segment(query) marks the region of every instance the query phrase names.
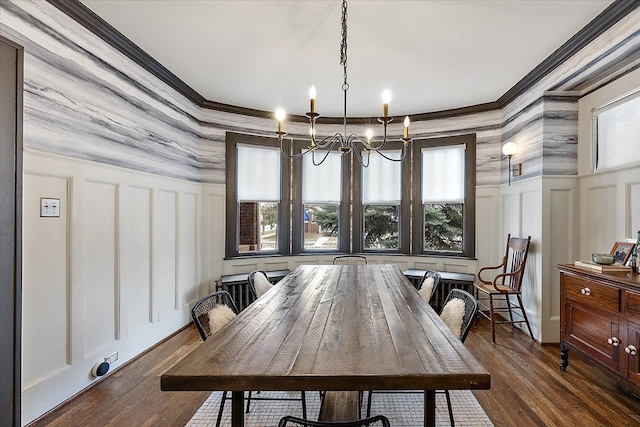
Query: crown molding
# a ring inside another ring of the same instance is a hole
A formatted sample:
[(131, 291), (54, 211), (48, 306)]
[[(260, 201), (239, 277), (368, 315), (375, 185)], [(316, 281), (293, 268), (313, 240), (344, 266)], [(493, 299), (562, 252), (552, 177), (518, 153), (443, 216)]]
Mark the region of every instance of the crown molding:
[(497, 104), (502, 108), (521, 95), (564, 62), (622, 19), (634, 10), (640, 5), (640, 1), (632, 0), (616, 0), (578, 32), (549, 56), (497, 100)]
[[(231, 105), (208, 100), (201, 95), (99, 16), (78, 0), (46, 0), (51, 4), (158, 78), (198, 106), (213, 110), (260, 118), (273, 119), (273, 112)], [(575, 35), (555, 51), (496, 101), (441, 111), (411, 114), (412, 120), (424, 120), (454, 117), (500, 109), (504, 107), (534, 85), (569, 58), (634, 10), (640, 5), (640, 1), (630, 0), (616, 0)], [(362, 124), (375, 122), (377, 118), (356, 117), (347, 119), (347, 124)], [(343, 124), (343, 117), (321, 117), (317, 122), (321, 124)], [(288, 120), (296, 122), (309, 122), (305, 116), (289, 115)], [(402, 120), (401, 116), (393, 119)]]

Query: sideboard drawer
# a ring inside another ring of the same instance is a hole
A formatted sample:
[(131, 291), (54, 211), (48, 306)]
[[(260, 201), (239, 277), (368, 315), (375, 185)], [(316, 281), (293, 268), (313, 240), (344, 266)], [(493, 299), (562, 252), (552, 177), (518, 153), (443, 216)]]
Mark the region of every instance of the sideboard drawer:
[(640, 293), (633, 292), (629, 291), (626, 291), (626, 299), (625, 310), (628, 315), (633, 316), (640, 318)]
[(620, 311), (619, 303), (620, 299), (620, 290), (613, 287), (582, 279), (572, 276), (566, 275), (563, 282), (566, 295), (582, 304), (589, 305), (616, 312)]

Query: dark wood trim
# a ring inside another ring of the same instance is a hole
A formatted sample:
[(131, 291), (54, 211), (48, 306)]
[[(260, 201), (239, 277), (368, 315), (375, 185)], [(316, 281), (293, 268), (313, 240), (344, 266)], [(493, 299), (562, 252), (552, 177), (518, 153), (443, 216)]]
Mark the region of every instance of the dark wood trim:
[[(292, 253), (297, 255), (302, 253), (304, 248), (304, 220), (302, 200), (302, 158), (294, 158), (292, 161)], [(303, 141), (296, 140), (291, 148), (292, 152), (300, 152), (309, 144)]]
[(497, 100), (497, 104), (502, 108), (511, 102), (530, 88), (572, 56), (634, 10), (640, 5), (639, 1), (617, 0), (608, 7), (578, 32), (543, 61)]
[(351, 253), (351, 237), (352, 223), (351, 208), (353, 204), (352, 201), (352, 185), (353, 183), (351, 169), (351, 156), (355, 155), (351, 151), (350, 155), (342, 155), (342, 168), (343, 172), (342, 177), (342, 198), (340, 206), (339, 240), (339, 250), (344, 253)]
[[(10, 62), (15, 62), (15, 67), (10, 75), (11, 82), (4, 81), (3, 92), (11, 98), (6, 97), (1, 101), (8, 103), (3, 105), (4, 125), (13, 120), (12, 129), (2, 135), (1, 143), (6, 145), (1, 151), (7, 156), (2, 159), (3, 176), (2, 195), (4, 201), (11, 200), (6, 196), (11, 196), (13, 203), (4, 203), (2, 207), (2, 229), (11, 233), (5, 233), (1, 241), (0, 251), (3, 259), (0, 289), (0, 321), (2, 341), (1, 358), (3, 362), (0, 366), (0, 424), (10, 426), (21, 426), (21, 399), (22, 295), (22, 232), (23, 142), (23, 111), (24, 51), (23, 47), (0, 35), (0, 43), (12, 52)], [(13, 69), (13, 63), (8, 66)], [(9, 115), (7, 110), (13, 110)]]
[[(243, 143), (272, 148), (277, 144), (277, 140), (273, 138), (227, 132), (225, 140), (226, 148), (226, 204), (225, 259), (241, 256), (257, 255), (259, 252), (253, 253), (239, 254), (237, 249), (238, 237), (238, 226), (237, 222), (238, 214), (237, 191), (237, 143)], [(290, 254), (290, 205), (291, 195), (290, 185), (281, 185), (281, 200), (279, 206), (278, 243), (278, 249), (275, 254)], [(282, 183), (290, 183), (290, 161), (283, 157), (281, 163), (281, 177)]]
[[(204, 108), (253, 117), (269, 119), (273, 118), (273, 112), (231, 105), (208, 100), (201, 95), (96, 14), (78, 0), (47, 0), (47, 1), (142, 67), (163, 81), (197, 105)], [(500, 109), (518, 97), (569, 58), (638, 7), (639, 1), (617, 0), (607, 8), (505, 93), (497, 101), (440, 111), (410, 114), (412, 120), (417, 121), (456, 117)], [(377, 122), (377, 118), (353, 117), (347, 119), (347, 124), (354, 125)], [(344, 120), (340, 117), (319, 117), (318, 124), (340, 124)], [(288, 115), (288, 121), (305, 123), (309, 120), (302, 115)], [(404, 118), (399, 116), (395, 120), (399, 121)]]
[[(412, 190), (412, 255), (449, 256), (461, 256), (467, 258), (475, 258), (475, 215), (476, 209), (475, 205), (476, 171), (476, 134), (470, 134), (459, 136), (414, 140), (412, 148), (413, 167), (412, 172), (414, 183)], [(463, 220), (463, 253), (443, 252), (429, 252), (423, 250), (423, 236), (422, 219), (423, 212), (421, 198), (421, 174), (422, 170), (421, 155), (422, 148), (440, 146), (465, 144), (465, 194)]]

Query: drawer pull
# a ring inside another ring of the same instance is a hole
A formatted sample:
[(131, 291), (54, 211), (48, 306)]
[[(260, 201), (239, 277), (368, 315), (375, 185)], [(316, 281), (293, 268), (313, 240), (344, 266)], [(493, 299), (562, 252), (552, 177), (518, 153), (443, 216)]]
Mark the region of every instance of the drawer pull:
[(620, 343), (619, 339), (616, 337), (612, 337), (608, 339), (608, 343), (613, 346), (616, 347), (618, 347)]
[(586, 287), (582, 289), (581, 288), (581, 293), (584, 295), (589, 296), (591, 294), (591, 290), (587, 287)]
[(637, 354), (637, 349), (636, 347), (632, 345), (627, 345), (629, 346), (625, 347), (625, 352), (633, 356)]

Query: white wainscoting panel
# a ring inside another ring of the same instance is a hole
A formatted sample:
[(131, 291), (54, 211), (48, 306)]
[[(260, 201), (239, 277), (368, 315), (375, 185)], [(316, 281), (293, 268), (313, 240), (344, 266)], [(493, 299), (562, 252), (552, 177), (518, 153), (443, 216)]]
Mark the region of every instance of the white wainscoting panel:
[(177, 299), (178, 288), (177, 287), (177, 241), (176, 237), (177, 227), (176, 223), (177, 219), (177, 194), (175, 191), (159, 190), (156, 215), (157, 221), (154, 237), (158, 242), (154, 256), (154, 264), (157, 274), (155, 278), (158, 307), (158, 319), (161, 319), (171, 314), (178, 308)]
[(638, 231), (640, 231), (640, 181), (626, 182), (626, 189), (627, 199), (625, 212), (626, 222), (626, 236), (628, 237), (637, 239)]
[[(22, 309), (23, 313), (22, 365), (30, 368), (23, 370), (23, 388), (29, 388), (63, 370), (71, 364), (70, 344), (69, 279), (68, 265), (69, 261), (68, 229), (69, 217), (69, 199), (68, 194), (69, 178), (60, 176), (34, 174), (26, 171), (24, 177), (23, 228), (23, 256), (24, 260), (23, 277)], [(60, 198), (60, 217), (40, 217), (40, 197)], [(47, 284), (44, 286), (34, 286), (34, 284)]]
[(182, 307), (191, 303), (195, 302), (198, 296), (197, 291), (193, 284), (199, 282), (199, 238), (198, 240), (200, 222), (198, 218), (199, 211), (198, 206), (199, 202), (197, 193), (183, 193), (180, 195), (179, 218), (179, 231), (178, 282), (179, 287), (178, 302), (178, 306)]
[(617, 187), (615, 183), (608, 185), (584, 186), (581, 192), (581, 195), (584, 201), (583, 210), (584, 225), (582, 235), (586, 245), (582, 245), (588, 252), (581, 255), (586, 261), (593, 252), (608, 253), (617, 239), (624, 238), (624, 235), (618, 235), (617, 230), (618, 216), (618, 212), (624, 213), (618, 209), (619, 205), (617, 202)]
[(501, 211), (500, 206), (500, 186), (488, 186), (476, 188), (476, 253), (477, 263), (479, 267), (497, 265), (499, 264), (504, 253), (504, 242), (501, 235), (500, 220)]
[(123, 257), (124, 278), (123, 289), (126, 289), (127, 319), (126, 336), (132, 336), (153, 322), (152, 313), (151, 249), (152, 247), (151, 232), (152, 188), (130, 186), (128, 190), (127, 209), (126, 215), (127, 219), (125, 231), (126, 253)]
[(540, 252), (543, 256), (541, 284), (542, 282), (542, 334), (543, 342), (558, 342), (560, 337), (559, 333), (560, 323), (560, 280), (557, 265), (563, 263), (572, 263), (579, 258), (579, 246), (580, 242), (579, 225), (579, 186), (578, 177), (543, 177), (543, 199), (542, 203), (543, 211), (543, 232)]
[(116, 276), (117, 224), (116, 210), (117, 206), (117, 185), (113, 183), (86, 181), (84, 199), (84, 263), (82, 267), (84, 271), (84, 305), (84, 320), (82, 324), (84, 332), (84, 357), (91, 356), (111, 345), (118, 339), (118, 322), (116, 302), (119, 302), (118, 293), (119, 284)]

